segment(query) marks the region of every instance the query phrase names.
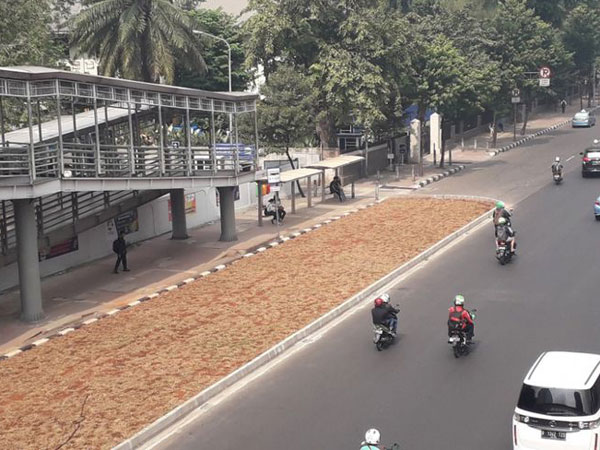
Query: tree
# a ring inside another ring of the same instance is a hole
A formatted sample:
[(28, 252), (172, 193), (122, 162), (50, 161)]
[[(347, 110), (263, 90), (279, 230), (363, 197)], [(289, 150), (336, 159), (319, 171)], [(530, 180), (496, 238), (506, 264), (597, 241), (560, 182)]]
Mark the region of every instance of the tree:
[[(314, 130), (314, 122), (312, 88), (310, 79), (290, 66), (282, 65), (272, 74), (269, 80), (261, 89), (263, 99), (258, 105), (259, 128), (263, 141), (268, 145), (276, 147), (283, 147), (293, 169), (294, 164), (289, 152), (290, 146), (300, 142)], [(298, 187), (301, 194), (302, 190), (298, 181)]]
[(202, 57), (200, 40), (192, 33), (192, 21), (188, 15), (174, 4), (174, 0), (86, 0), (86, 7), (74, 18), (72, 41), (76, 49), (99, 58), (101, 71), (104, 75), (111, 76), (118, 74), (123, 77), (151, 82), (160, 82), (162, 78), (167, 83), (172, 83), (175, 75), (175, 60), (185, 61), (189, 67), (199, 71), (204, 71), (206, 67)]
[[(250, 80), (250, 76), (244, 65), (243, 38), (241, 28), (237, 25), (233, 16), (221, 10), (199, 9), (190, 13), (193, 23), (193, 27), (198, 30), (204, 31), (227, 40), (231, 46), (232, 68), (232, 89), (241, 91), (246, 89)], [(228, 91), (228, 56), (226, 44), (211, 37), (202, 36), (204, 47), (203, 56), (207, 66), (205, 74), (190, 69), (179, 60), (176, 64), (176, 85), (212, 91)]]
[[(542, 65), (550, 66), (554, 73), (552, 84), (559, 83), (571, 74), (572, 62), (571, 55), (565, 48), (556, 30), (549, 24), (537, 17), (532, 9), (528, 8), (525, 0), (507, 0), (498, 7), (498, 13), (494, 19), (493, 24), (495, 31), (494, 45), (490, 50), (493, 59), (498, 61), (500, 69), (501, 88), (494, 103), (494, 109), (501, 109), (506, 108), (512, 88), (520, 88), (527, 106), (535, 96), (557, 96), (555, 92), (539, 87), (535, 74)], [(527, 125), (529, 108), (527, 107), (521, 132), (524, 135)], [(531, 72), (534, 76), (528, 76), (527, 72)]]
[(56, 66), (64, 54), (64, 48), (54, 37), (52, 33), (53, 25), (53, 20), (51, 12), (51, 4), (49, 0), (23, 0), (16, 2), (0, 2), (0, 52), (0, 66), (27, 65)]
[(250, 0), (249, 9), (254, 13), (244, 27), (248, 35), (247, 63), (252, 66), (262, 65), (267, 80), (280, 64), (291, 65), (301, 72), (310, 74), (316, 99), (317, 116), (316, 127), (322, 144), (326, 146), (335, 144), (335, 125), (348, 124), (353, 116), (358, 123), (371, 129), (384, 122), (399, 123), (400, 97), (398, 86), (404, 76), (399, 67), (405, 62), (406, 27), (402, 27), (401, 14), (389, 1), (369, 0), (336, 0), (330, 1), (310, 0), (303, 2), (292, 0)]
[(575, 65), (579, 73), (581, 80), (588, 80), (588, 85), (590, 89), (588, 93), (588, 106), (590, 106), (593, 78), (593, 72), (595, 69), (595, 60), (600, 54), (600, 13), (597, 8), (590, 8), (587, 4), (583, 3), (571, 10), (565, 21), (564, 28), (563, 41), (567, 49), (572, 52)]

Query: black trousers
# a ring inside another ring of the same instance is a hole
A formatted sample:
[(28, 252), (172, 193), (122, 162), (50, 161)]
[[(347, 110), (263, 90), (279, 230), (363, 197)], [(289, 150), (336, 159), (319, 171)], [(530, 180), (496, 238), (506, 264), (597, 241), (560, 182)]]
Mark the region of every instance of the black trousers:
[(117, 257), (116, 263), (114, 269), (115, 272), (117, 272), (120, 264), (122, 263), (124, 271), (128, 269), (127, 264), (127, 260), (126, 253), (121, 253), (123, 254), (118, 254)]

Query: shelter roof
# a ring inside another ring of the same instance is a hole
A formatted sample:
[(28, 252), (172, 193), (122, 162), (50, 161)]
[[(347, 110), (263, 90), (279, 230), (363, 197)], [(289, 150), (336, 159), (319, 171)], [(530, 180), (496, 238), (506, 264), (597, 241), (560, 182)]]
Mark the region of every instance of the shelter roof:
[(364, 160), (364, 157), (360, 156), (346, 155), (342, 155), (340, 156), (324, 160), (314, 164), (311, 164), (307, 167), (318, 169), (335, 169)]
[[(300, 168), (298, 169), (288, 170), (280, 173), (280, 177), (281, 183), (293, 182), (294, 181), (309, 177), (310, 176), (321, 175), (322, 171), (317, 169), (311, 168)], [(267, 180), (267, 177), (261, 177), (260, 180)]]

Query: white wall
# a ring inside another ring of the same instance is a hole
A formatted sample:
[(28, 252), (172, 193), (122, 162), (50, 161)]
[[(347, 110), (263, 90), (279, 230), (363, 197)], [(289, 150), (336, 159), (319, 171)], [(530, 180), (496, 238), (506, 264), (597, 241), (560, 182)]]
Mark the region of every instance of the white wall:
[[(65, 270), (112, 254), (112, 242), (115, 236), (108, 231), (106, 223), (81, 233), (78, 237), (79, 249), (73, 252), (40, 262), (40, 270), (42, 278)], [(126, 236), (126, 240), (130, 243), (139, 242), (171, 231), (171, 223), (168, 216), (168, 204), (169, 196), (168, 194), (138, 208), (138, 216), (139, 230)], [(196, 212), (186, 215), (188, 228), (193, 228), (219, 219), (219, 208), (216, 203), (216, 188), (207, 188), (195, 191), (187, 190), (186, 194), (194, 194), (196, 198)], [(235, 202), (236, 210), (244, 210), (257, 204), (257, 189), (255, 183), (248, 183), (240, 186), (240, 200)], [(0, 291), (18, 285), (18, 276), (17, 263), (0, 268)]]

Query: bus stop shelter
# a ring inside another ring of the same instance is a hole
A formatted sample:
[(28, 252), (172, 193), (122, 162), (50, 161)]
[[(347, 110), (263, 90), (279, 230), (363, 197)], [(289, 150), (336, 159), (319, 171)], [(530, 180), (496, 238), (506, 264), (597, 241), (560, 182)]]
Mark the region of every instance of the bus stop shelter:
[[(311, 168), (300, 168), (282, 172), (280, 174), (280, 184), (291, 183), (291, 212), (296, 214), (296, 181), (298, 181), (307, 178), (307, 203), (309, 208), (312, 207), (312, 199), (311, 180), (313, 176), (317, 176), (323, 173), (322, 170)], [(263, 218), (263, 204), (262, 185), (267, 183), (267, 178), (257, 178), (258, 188), (258, 218), (259, 226), (262, 226)]]
[[(341, 155), (341, 156), (330, 158), (308, 166), (310, 168), (321, 170), (322, 184), (322, 201), (325, 201), (325, 169), (335, 170), (336, 177), (339, 173), (339, 169), (345, 166), (356, 163), (362, 162), (365, 158), (361, 156), (347, 155)], [(351, 187), (351, 197), (355, 199), (355, 184), (352, 180)]]

